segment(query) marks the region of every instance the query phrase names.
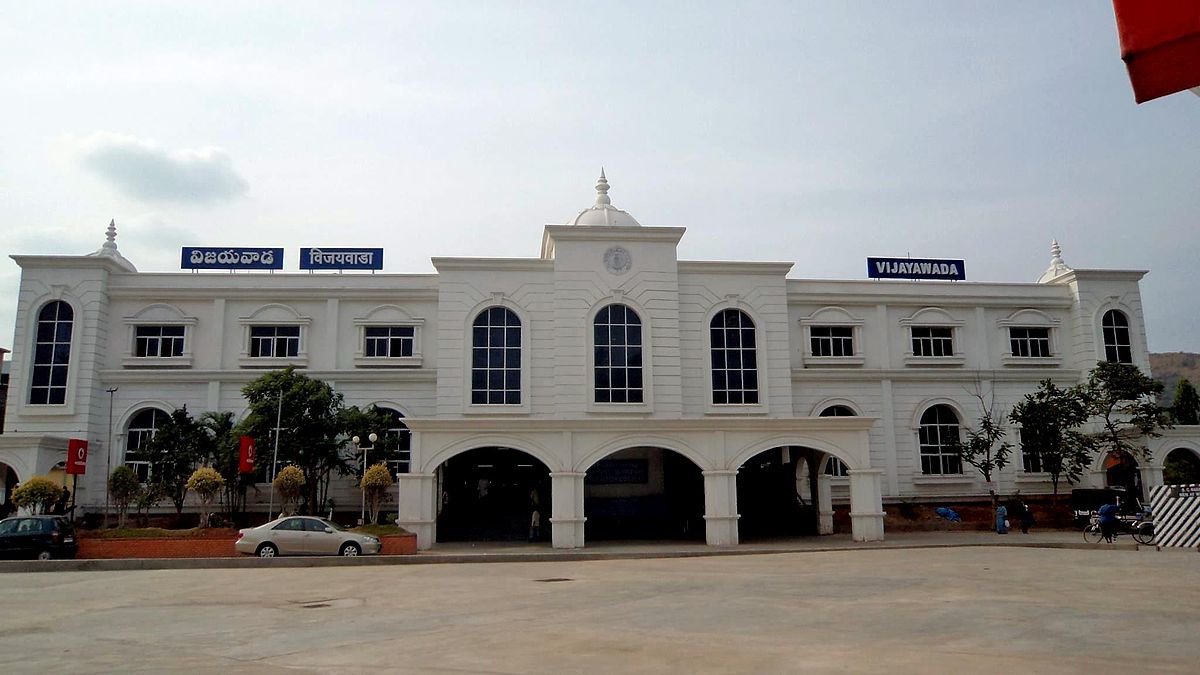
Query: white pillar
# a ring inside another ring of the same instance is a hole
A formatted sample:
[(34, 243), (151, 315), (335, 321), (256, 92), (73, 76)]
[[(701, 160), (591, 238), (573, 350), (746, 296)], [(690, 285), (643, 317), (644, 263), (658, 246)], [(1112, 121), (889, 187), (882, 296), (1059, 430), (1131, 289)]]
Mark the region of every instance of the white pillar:
[(876, 469), (851, 469), (847, 472), (850, 478), (852, 535), (854, 541), (882, 541), (884, 537), (884, 513), (882, 505), (881, 482), (883, 471)]
[(736, 470), (703, 471), (704, 483), (706, 541), (708, 545), (734, 545), (739, 544), (737, 503)]
[(823, 535), (833, 534), (833, 515), (831, 481), (831, 476), (821, 473), (817, 478), (817, 497), (816, 501), (818, 512), (818, 534)]
[(418, 549), (427, 550), (434, 544), (436, 520), (439, 496), (434, 494), (435, 478), (434, 474), (424, 474), (409, 473), (397, 474), (398, 490), (397, 498), (398, 512), (397, 524), (416, 535)]
[(1151, 465), (1149, 462), (1143, 462), (1139, 467), (1143, 495), (1148, 502), (1152, 488), (1164, 484), (1163, 473), (1163, 467)]
[(551, 472), (551, 481), (552, 515), (550, 519), (553, 548), (583, 548), (586, 518), (584, 512), (584, 479), (586, 474), (582, 472)]

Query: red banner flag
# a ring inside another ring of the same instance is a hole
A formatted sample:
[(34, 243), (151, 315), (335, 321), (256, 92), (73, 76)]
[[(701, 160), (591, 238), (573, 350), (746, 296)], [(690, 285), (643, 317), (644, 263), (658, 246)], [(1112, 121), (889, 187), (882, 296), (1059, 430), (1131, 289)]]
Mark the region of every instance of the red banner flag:
[(81, 439), (68, 439), (67, 459), (65, 467), (66, 473), (70, 475), (81, 475), (86, 473), (86, 466), (88, 450), (88, 441)]
[(239, 470), (242, 473), (251, 473), (255, 472), (256, 450), (254, 439), (249, 436), (240, 436), (240, 445)]

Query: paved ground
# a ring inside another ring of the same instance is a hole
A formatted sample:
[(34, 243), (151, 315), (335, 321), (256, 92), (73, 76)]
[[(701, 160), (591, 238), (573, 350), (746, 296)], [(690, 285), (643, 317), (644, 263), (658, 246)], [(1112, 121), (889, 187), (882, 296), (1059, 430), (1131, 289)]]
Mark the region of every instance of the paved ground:
[(1200, 554), (1178, 551), (1135, 551), (1098, 547), (1082, 550), (973, 546), (949, 548), (850, 550), (701, 558), (275, 569), (171, 570), (0, 575), (0, 672), (337, 672), (517, 673), (1020, 672), (1196, 672), (1200, 648)]

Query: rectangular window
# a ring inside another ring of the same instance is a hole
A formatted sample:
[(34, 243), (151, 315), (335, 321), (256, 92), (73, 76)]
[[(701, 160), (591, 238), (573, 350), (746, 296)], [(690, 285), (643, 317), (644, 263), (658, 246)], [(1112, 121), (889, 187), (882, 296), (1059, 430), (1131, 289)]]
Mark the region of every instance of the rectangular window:
[(913, 357), (954, 357), (953, 338), (953, 328), (946, 327), (913, 326), (911, 329)]
[(135, 331), (135, 356), (141, 358), (162, 358), (183, 356), (185, 326), (136, 326)]
[(811, 326), (810, 331), (811, 350), (814, 357), (849, 357), (854, 355), (853, 342), (853, 326)]
[(300, 326), (252, 326), (250, 330), (250, 343), (249, 355), (254, 358), (290, 358), (299, 356), (300, 346)]
[(381, 326), (379, 327), (365, 327), (364, 332), (364, 355), (369, 358), (390, 358), (409, 357), (413, 356), (415, 339), (415, 327), (409, 326)]
[(1051, 356), (1050, 347), (1050, 328), (1028, 328), (1012, 327), (1009, 329), (1011, 353), (1013, 357), (1046, 358)]
[(1023, 467), (1024, 473), (1041, 473), (1045, 471), (1043, 459), (1038, 451), (1032, 448), (1027, 447), (1029, 444), (1029, 438), (1023, 428), (1019, 432), (1019, 440), (1021, 448)]

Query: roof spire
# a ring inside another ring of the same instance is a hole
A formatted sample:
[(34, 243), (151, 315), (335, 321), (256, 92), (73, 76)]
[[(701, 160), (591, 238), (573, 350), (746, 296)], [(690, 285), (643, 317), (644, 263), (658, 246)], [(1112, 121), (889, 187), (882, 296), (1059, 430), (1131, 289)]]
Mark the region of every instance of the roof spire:
[(111, 219), (106, 231), (106, 240), (101, 249), (117, 251), (115, 219)]
[(611, 204), (611, 201), (607, 194), (609, 189), (608, 181), (607, 181), (603, 167), (601, 169), (601, 173), (596, 185), (597, 195), (596, 204), (601, 205), (607, 205)]
[(1052, 258), (1048, 269), (1041, 276), (1038, 281), (1042, 283), (1048, 282), (1073, 270), (1067, 265), (1062, 257), (1062, 249), (1057, 239), (1052, 239), (1051, 252)]

